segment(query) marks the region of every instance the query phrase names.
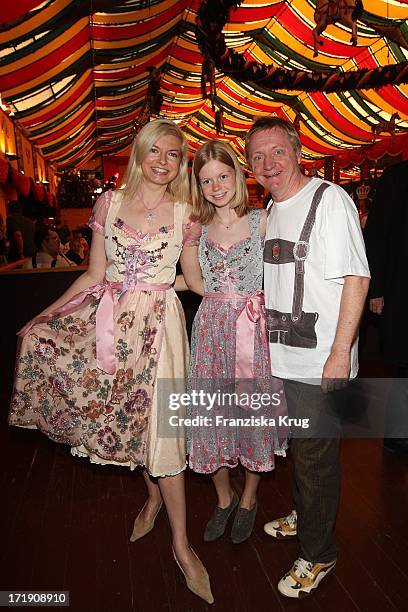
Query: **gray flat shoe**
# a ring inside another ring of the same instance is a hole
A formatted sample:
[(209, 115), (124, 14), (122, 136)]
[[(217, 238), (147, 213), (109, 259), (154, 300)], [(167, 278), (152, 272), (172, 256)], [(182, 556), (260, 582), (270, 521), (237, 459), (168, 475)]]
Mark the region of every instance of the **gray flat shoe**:
[(223, 509), (217, 506), (206, 526), (204, 534), (204, 542), (211, 542), (216, 540), (224, 534), (227, 523), (230, 516), (237, 506), (239, 502), (238, 496), (234, 492), (230, 505), (226, 508)]
[(234, 544), (238, 544), (243, 542), (249, 538), (251, 534), (253, 529), (257, 511), (258, 505), (256, 501), (251, 510), (243, 508), (239, 508), (236, 514), (233, 525), (231, 533), (231, 539)]

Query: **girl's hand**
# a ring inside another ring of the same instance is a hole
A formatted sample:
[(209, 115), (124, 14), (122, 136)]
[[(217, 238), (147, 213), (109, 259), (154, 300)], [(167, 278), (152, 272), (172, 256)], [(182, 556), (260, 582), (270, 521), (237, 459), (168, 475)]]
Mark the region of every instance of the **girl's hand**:
[(176, 292), (185, 291), (189, 290), (189, 287), (188, 287), (184, 278), (183, 274), (180, 274), (176, 276), (176, 278), (173, 287)]

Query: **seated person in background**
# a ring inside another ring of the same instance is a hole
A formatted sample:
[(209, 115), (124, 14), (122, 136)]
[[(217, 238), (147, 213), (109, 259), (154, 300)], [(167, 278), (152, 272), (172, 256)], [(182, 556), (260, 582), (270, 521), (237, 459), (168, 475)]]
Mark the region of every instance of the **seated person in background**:
[(66, 223), (65, 225), (58, 229), (57, 230), (60, 240), (60, 253), (66, 255), (67, 252), (70, 248), (70, 242), (72, 238), (72, 232)]
[(21, 204), (17, 201), (10, 201), (8, 205), (8, 215), (6, 219), (7, 235), (10, 242), (10, 246), (8, 259), (11, 263), (25, 257), (31, 257), (35, 251), (34, 242), (34, 237), (35, 227), (33, 222), (27, 217), (22, 214), (21, 209)]
[(83, 263), (84, 259), (83, 255), (84, 253), (81, 236), (77, 234), (73, 234), (69, 242), (69, 250), (65, 251), (65, 256), (70, 260), (79, 266)]
[(81, 257), (83, 262), (88, 259), (87, 258), (89, 253), (89, 245), (87, 241), (84, 237), (83, 232), (81, 229), (77, 229), (72, 231), (73, 238), (77, 238), (79, 242), (79, 249), (78, 253), (80, 257)]
[(25, 269), (38, 268), (48, 268), (72, 266), (76, 265), (73, 261), (69, 260), (66, 256), (61, 254), (59, 250), (60, 244), (59, 236), (55, 230), (48, 226), (41, 225), (36, 228), (35, 237), (36, 252), (30, 261), (29, 259), (24, 266)]

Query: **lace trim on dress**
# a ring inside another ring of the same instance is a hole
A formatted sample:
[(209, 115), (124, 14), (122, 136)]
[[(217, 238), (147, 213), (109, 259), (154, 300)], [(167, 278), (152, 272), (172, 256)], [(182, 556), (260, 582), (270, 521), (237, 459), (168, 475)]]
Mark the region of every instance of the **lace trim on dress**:
[(119, 217), (117, 217), (114, 223), (114, 226), (120, 229), (129, 237), (136, 240), (147, 241), (147, 239), (151, 239), (164, 234), (168, 234), (173, 233), (175, 228), (174, 224), (169, 225), (160, 227), (158, 232), (143, 232), (137, 229), (130, 226), (126, 223)]
[(251, 240), (251, 236), (249, 236), (238, 241), (232, 244), (227, 247), (223, 247), (220, 243), (212, 239), (207, 236), (206, 238), (206, 242), (210, 244), (219, 250), (226, 253), (230, 251), (242, 243), (246, 242)]
[(186, 470), (187, 466), (187, 462), (180, 469), (176, 471), (157, 474), (154, 474), (148, 471), (147, 467), (143, 464), (132, 461), (127, 462), (111, 461), (107, 461), (100, 457), (96, 454), (90, 449), (84, 445), (84, 447), (90, 452), (84, 452), (78, 447), (73, 447), (69, 450), (73, 456), (76, 456), (89, 459), (90, 463), (98, 465), (115, 465), (129, 467), (132, 471), (140, 467), (144, 467), (153, 478), (156, 478), (170, 476), (174, 476)]
[(104, 233), (104, 227), (97, 222), (92, 216), (88, 222), (88, 225), (92, 230), (97, 232), (98, 233), (103, 235)]
[[(160, 227), (158, 232), (147, 232), (145, 233), (137, 229), (130, 226), (119, 217), (117, 217), (114, 223), (114, 226), (122, 230), (128, 237), (145, 242), (148, 239), (152, 239), (163, 234), (168, 235), (173, 235), (175, 228), (174, 224)], [(182, 224), (183, 240), (183, 244), (187, 246), (197, 246), (199, 238), (201, 234), (201, 225), (198, 229), (195, 227), (198, 223), (189, 221)]]

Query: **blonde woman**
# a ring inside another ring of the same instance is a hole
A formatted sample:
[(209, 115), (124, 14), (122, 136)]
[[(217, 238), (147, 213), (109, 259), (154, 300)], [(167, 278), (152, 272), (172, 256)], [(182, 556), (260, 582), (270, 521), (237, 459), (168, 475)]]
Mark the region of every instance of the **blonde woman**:
[[(232, 543), (241, 543), (249, 537), (253, 528), (257, 510), (257, 490), (260, 480), (260, 473), (274, 469), (274, 454), (284, 454), (285, 443), (273, 425), (236, 426), (234, 419), (255, 417), (260, 415), (271, 419), (285, 413), (286, 407), (281, 380), (272, 379), (266, 333), (262, 288), (263, 272), (263, 238), (265, 233), (266, 215), (265, 210), (250, 210), (244, 173), (231, 146), (224, 142), (213, 140), (203, 145), (195, 155), (191, 179), (192, 183), (193, 213), (203, 226), (198, 249), (192, 250), (189, 258), (182, 256), (183, 272), (187, 283), (193, 290), (200, 291), (199, 279), (203, 276), (205, 294), (193, 325), (189, 384), (192, 389), (198, 389), (218, 399), (209, 411), (207, 406), (192, 407), (193, 426), (189, 432), (189, 465), (195, 471), (212, 475), (218, 499), (217, 505), (205, 529), (204, 541), (213, 541), (222, 536), (230, 516), (236, 512), (231, 534)], [(252, 410), (247, 402), (245, 408), (234, 400), (231, 404), (228, 398), (238, 391), (240, 399), (249, 394), (255, 401), (255, 393), (270, 394), (270, 401), (263, 411)], [(245, 469), (245, 485), (240, 500), (230, 484), (229, 469), (236, 467), (240, 463)]]
[(166, 417), (160, 380), (168, 380), (166, 391), (179, 391), (186, 374), (188, 347), (183, 310), (174, 290), (176, 264), (183, 248), (189, 249), (191, 230), (188, 206), (187, 142), (176, 124), (169, 120), (159, 119), (146, 125), (135, 139), (122, 189), (103, 194), (96, 203), (89, 225), (94, 230), (88, 270), (51, 306), (21, 331), (22, 343), (17, 365), (14, 393), (9, 420), (11, 424), (26, 427), (37, 427), (53, 440), (71, 445), (73, 455), (88, 456), (92, 462), (144, 468), (144, 477), (149, 494), (146, 504), (136, 518), (131, 540), (136, 540), (150, 532), (164, 500), (173, 534), (173, 552), (191, 590), (209, 603), (213, 601), (207, 571), (189, 546), (186, 531), (184, 472), (186, 463), (183, 427), (165, 430)]

